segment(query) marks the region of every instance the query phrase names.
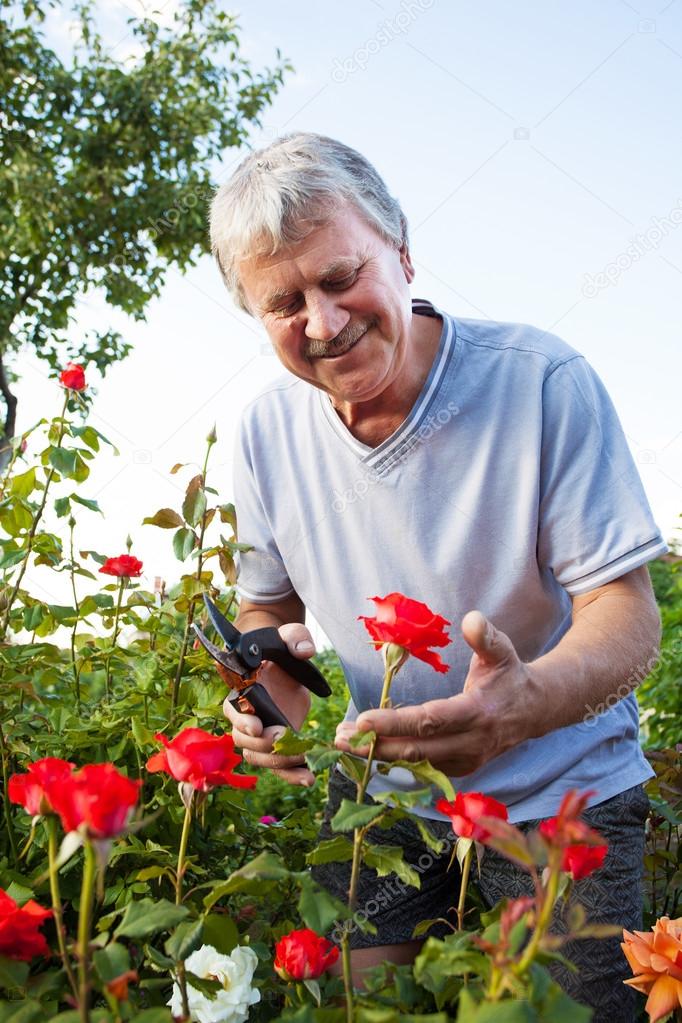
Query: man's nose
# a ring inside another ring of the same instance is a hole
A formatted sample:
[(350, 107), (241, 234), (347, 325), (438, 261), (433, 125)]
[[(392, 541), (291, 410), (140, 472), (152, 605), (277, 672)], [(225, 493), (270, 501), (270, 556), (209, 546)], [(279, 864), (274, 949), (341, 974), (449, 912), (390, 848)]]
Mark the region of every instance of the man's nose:
[(336, 296), (323, 294), (306, 298), (306, 308), (307, 318), (305, 331), (307, 338), (325, 341), (331, 341), (340, 333), (350, 320), (350, 314), (337, 304)]

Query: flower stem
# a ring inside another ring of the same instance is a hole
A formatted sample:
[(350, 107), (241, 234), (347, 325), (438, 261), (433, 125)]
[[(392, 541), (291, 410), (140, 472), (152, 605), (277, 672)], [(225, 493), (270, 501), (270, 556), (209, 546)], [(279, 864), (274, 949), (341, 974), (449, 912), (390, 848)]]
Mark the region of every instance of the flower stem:
[[(343, 973), (347, 1012), (347, 1023), (354, 1023), (353, 987), (350, 948), (350, 936), (351, 930), (350, 922), (348, 927), (344, 927), (341, 942)], [(348, 906), (352, 919), (357, 899), (357, 888), (362, 857), (362, 846), (367, 827), (354, 828), (351, 873), (348, 896)], [(370, 780), (375, 748), (377, 740), (376, 735), (370, 742), (363, 778), (357, 785), (356, 804), (363, 805), (366, 791)], [(387, 705), (392, 681), (401, 664), (386, 666), (379, 706), (381, 710)]]
[(80, 713), (81, 705), (80, 680), (80, 669), (77, 664), (76, 657), (76, 638), (80, 614), (80, 607), (78, 599), (75, 581), (74, 562), (74, 550), (73, 535), (75, 522), (72, 517), (69, 521), (70, 534), (69, 538), (70, 546), (70, 568), (69, 570), (72, 592), (76, 614), (76, 618), (71, 632), (70, 645), (71, 657), (74, 680), (77, 713)]
[[(175, 891), (176, 896), (175, 901), (177, 906), (182, 904), (183, 878), (185, 867), (185, 861), (192, 817), (192, 811), (194, 799), (193, 794), (186, 804), (178, 856)], [(180, 961), (176, 963), (176, 975), (181, 995), (183, 1017), (189, 1018), (189, 1009), (187, 985), (184, 962)]]
[[(44, 486), (42, 498), (38, 508), (35, 513), (27, 536), (25, 552), (21, 562), (19, 573), (8, 599), (5, 611), (0, 628), (0, 642), (4, 641), (10, 620), (12, 607), (17, 596), (26, 570), (40, 520), (41, 520), (47, 501), (48, 491), (54, 477), (56, 470), (52, 467), (47, 474)], [(66, 425), (65, 417), (70, 393), (67, 390), (61, 416), (59, 433), (56, 447), (60, 447)]]
[(547, 887), (544, 893), (542, 904), (535, 929), (525, 949), (521, 958), (514, 968), (513, 972), (518, 975), (525, 973), (533, 962), (541, 941), (549, 926), (558, 892), (560, 875), (560, 849), (552, 855), (549, 865), (550, 869)]
[(465, 856), (461, 871), (460, 888), (457, 910), (458, 930), (463, 930), (464, 913), (470, 870), (474, 847), (472, 842)]
[(89, 998), (89, 948), (95, 885), (96, 861), (94, 849), (90, 841), (86, 840), (84, 848), (84, 863), (78, 925), (78, 942), (79, 1010), (81, 1023), (90, 1023)]
[[(173, 722), (177, 707), (180, 685), (194, 616), (196, 595), (190, 599), (179, 659), (173, 683), (170, 708), (170, 722)], [(202, 518), (199, 536), (199, 551), (203, 550), (205, 533), (207, 526), (207, 518), (208, 512), (205, 512)], [(209, 455), (214, 441), (209, 439), (202, 471), (202, 487), (206, 485), (206, 475)], [(197, 561), (197, 569), (194, 577), (200, 582), (202, 573), (204, 560), (203, 555), (199, 554)]]
[(186, 807), (185, 812), (178, 855), (175, 891), (176, 889), (176, 905), (180, 905), (182, 901), (183, 878), (185, 867), (186, 854), (192, 817), (193, 796)]
[(107, 702), (110, 697), (111, 671), (111, 659), (116, 646), (119, 632), (119, 622), (123, 593), (126, 582), (126, 577), (121, 575), (119, 585), (111, 645), (111, 649), (107, 657), (106, 664), (105, 695)]
[(61, 897), (60, 893), (57, 860), (57, 822), (54, 814), (49, 814), (46, 819), (46, 824), (48, 836), (48, 847), (49, 869), (51, 898), (59, 951), (67, 978), (76, 999), (78, 999), (78, 987), (67, 952), (65, 940), (65, 931), (63, 921)]
[(9, 799), (8, 788), (8, 752), (5, 739), (4, 731), (0, 722), (0, 757), (2, 766), (3, 788), (3, 802), (5, 813), (5, 817), (12, 855), (15, 865), (17, 864), (19, 859), (18, 848), (14, 829), (12, 813), (12, 807)]

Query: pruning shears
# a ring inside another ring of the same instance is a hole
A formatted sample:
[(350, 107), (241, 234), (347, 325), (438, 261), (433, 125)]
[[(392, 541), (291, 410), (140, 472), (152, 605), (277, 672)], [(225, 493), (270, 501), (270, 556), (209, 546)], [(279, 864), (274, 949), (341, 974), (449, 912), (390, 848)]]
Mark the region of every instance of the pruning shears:
[(274, 662), (299, 683), (318, 696), (325, 697), (331, 694), (331, 689), (323, 676), (310, 661), (298, 659), (291, 654), (276, 628), (266, 627), (242, 633), (222, 614), (210, 598), (204, 593), (204, 602), (209, 620), (226, 647), (222, 650), (210, 640), (196, 623), (191, 624), (198, 640), (217, 663), (220, 676), (235, 692), (228, 698), (239, 712), (253, 714), (260, 718), (264, 727), (275, 725), (292, 726), (265, 688), (257, 679), (262, 662), (266, 660)]

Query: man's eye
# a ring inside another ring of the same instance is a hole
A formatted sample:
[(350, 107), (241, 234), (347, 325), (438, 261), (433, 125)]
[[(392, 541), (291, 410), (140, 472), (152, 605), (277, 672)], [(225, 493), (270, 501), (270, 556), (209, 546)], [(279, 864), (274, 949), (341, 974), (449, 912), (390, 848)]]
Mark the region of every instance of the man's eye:
[(332, 288), (342, 289), (351, 286), (354, 282), (357, 276), (357, 271), (354, 270), (340, 278), (333, 279), (327, 282), (327, 285)]
[(290, 301), (290, 302), (283, 306), (272, 310), (272, 314), (277, 317), (283, 317), (292, 314), (295, 310), (298, 304), (299, 300), (295, 298)]

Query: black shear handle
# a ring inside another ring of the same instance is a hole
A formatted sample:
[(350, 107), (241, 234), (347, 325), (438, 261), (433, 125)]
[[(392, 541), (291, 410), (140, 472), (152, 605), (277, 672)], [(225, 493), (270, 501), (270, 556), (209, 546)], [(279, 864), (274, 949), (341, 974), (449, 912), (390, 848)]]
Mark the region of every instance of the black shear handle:
[(262, 658), (274, 662), (298, 682), (320, 697), (325, 697), (331, 695), (331, 690), (325, 678), (311, 662), (306, 660), (297, 658), (290, 653), (286, 644), (275, 627), (267, 627), (250, 631), (242, 636), (242, 643), (248, 647), (255, 643), (258, 647)]
[(245, 702), (246, 699), (251, 705), (255, 714), (261, 721), (264, 728), (273, 725), (281, 725), (293, 729), (290, 723), (274, 702), (266, 689), (259, 683), (255, 683), (230, 697), (230, 702), (239, 713), (251, 713)]

